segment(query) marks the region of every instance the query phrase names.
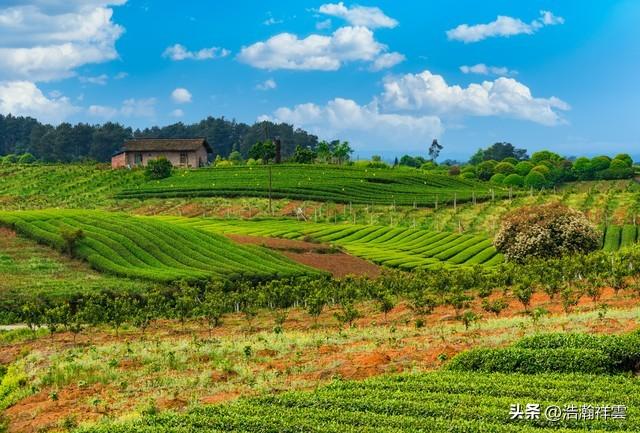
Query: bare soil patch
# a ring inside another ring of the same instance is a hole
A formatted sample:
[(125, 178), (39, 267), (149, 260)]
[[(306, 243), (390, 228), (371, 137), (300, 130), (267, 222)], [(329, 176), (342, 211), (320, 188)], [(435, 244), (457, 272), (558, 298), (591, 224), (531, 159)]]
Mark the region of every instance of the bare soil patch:
[(345, 253), (337, 250), (333, 247), (328, 245), (309, 242), (285, 239), (262, 237), (243, 235), (227, 235), (227, 237), (238, 243), (247, 244), (259, 245), (282, 252), (286, 256), (291, 259), (302, 264), (329, 272), (335, 277), (343, 277), (349, 275), (355, 275), (366, 276), (374, 278), (380, 274), (380, 268), (374, 264), (365, 260)]

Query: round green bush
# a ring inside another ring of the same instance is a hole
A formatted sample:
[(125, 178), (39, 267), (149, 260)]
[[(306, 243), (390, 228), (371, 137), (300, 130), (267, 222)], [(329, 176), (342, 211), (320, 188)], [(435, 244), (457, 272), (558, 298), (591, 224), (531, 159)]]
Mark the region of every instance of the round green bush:
[(504, 174), (500, 173), (496, 173), (491, 177), (490, 182), (498, 184), (502, 184), (504, 181), (506, 177)]
[(516, 158), (512, 157), (506, 157), (508, 158), (504, 158), (501, 162), (509, 163), (513, 165), (513, 166), (517, 165), (519, 161)]
[(544, 175), (540, 172), (534, 169), (525, 177), (524, 181), (525, 187), (539, 189), (543, 187), (548, 183)]
[(459, 176), (464, 179), (476, 179), (476, 177), (475, 173), (468, 171), (460, 173), (462, 174)]
[(509, 186), (520, 187), (524, 186), (524, 177), (518, 174), (509, 174), (503, 181), (503, 185)]
[(618, 160), (622, 161), (626, 163), (628, 167), (632, 167), (633, 165), (633, 160), (629, 154), (623, 153), (624, 154), (619, 154), (615, 156), (613, 161)]
[(533, 169), (534, 165), (531, 163), (527, 161), (523, 161), (518, 163), (515, 167), (515, 172), (519, 175), (524, 177), (525, 176)]
[(34, 163), (36, 159), (35, 158), (31, 153), (24, 153), (26, 154), (22, 154), (18, 159), (18, 163), (21, 164), (30, 164)]
[(550, 168), (545, 165), (543, 165), (542, 164), (534, 167), (531, 171), (536, 171), (542, 174), (545, 178), (548, 177), (551, 172)]
[(476, 172), (479, 179), (484, 180), (489, 180), (495, 173), (495, 168), (497, 164), (496, 161), (491, 160), (485, 161), (479, 164), (478, 164)]
[(631, 166), (624, 160), (620, 159), (613, 159), (610, 164), (610, 169), (615, 170), (620, 170), (627, 169)]
[(495, 168), (495, 173), (497, 173), (502, 174), (506, 176), (515, 172), (515, 166), (512, 164), (508, 162), (502, 162), (498, 164), (497, 164)]
[(594, 171), (599, 171), (604, 170), (609, 168), (611, 161), (610, 157), (604, 156), (599, 156), (591, 159), (591, 166)]

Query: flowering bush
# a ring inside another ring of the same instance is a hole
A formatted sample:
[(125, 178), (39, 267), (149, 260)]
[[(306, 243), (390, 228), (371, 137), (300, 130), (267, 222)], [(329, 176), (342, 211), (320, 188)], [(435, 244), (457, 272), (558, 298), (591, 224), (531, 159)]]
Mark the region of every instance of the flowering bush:
[(502, 252), (508, 261), (523, 262), (529, 257), (541, 258), (551, 258), (573, 253), (583, 253), (592, 251), (598, 248), (602, 235), (587, 219), (582, 213), (558, 203), (546, 204), (548, 205), (522, 207), (509, 214), (504, 218), (500, 229), (493, 243), (498, 251)]

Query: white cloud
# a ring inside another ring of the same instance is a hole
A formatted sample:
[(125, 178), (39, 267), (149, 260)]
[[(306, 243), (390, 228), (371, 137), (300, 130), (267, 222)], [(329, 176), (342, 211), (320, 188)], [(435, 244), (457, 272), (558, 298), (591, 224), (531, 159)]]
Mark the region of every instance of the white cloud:
[(130, 75), (126, 72), (120, 72), (113, 77), (116, 80), (120, 80), (125, 78), (129, 76)]
[(519, 19), (507, 16), (498, 16), (495, 21), (485, 24), (470, 25), (466, 24), (462, 24), (446, 32), (448, 39), (460, 41), (467, 43), (478, 42), (491, 37), (508, 37), (523, 34), (532, 34), (545, 26), (564, 24), (564, 18), (556, 16), (552, 13), (548, 11), (540, 11), (540, 17), (534, 20), (530, 23), (526, 23)]
[(403, 54), (396, 52), (381, 54), (372, 64), (370, 69), (374, 71), (378, 71), (390, 68), (404, 61), (406, 58)]
[(480, 84), (471, 84), (465, 88), (457, 85), (449, 86), (442, 76), (427, 71), (417, 74), (407, 74), (398, 78), (390, 77), (385, 80), (382, 98), (386, 108), (443, 114), (483, 116), (502, 116), (523, 119), (546, 125), (555, 125), (564, 122), (557, 111), (570, 109), (568, 104), (556, 97), (544, 98), (534, 98), (527, 86), (511, 78), (502, 77), (492, 81), (485, 81)]
[(517, 75), (517, 71), (511, 70), (505, 67), (488, 66), (488, 65), (481, 63), (472, 66), (464, 65), (460, 67), (461, 72), (465, 74), (493, 75), (504, 76)]
[(325, 30), (331, 28), (332, 24), (332, 23), (331, 19), (326, 19), (316, 23), (315, 26), (317, 30)]
[(363, 26), (371, 29), (380, 28), (394, 28), (399, 24), (396, 20), (385, 15), (381, 9), (377, 7), (368, 7), (355, 5), (349, 8), (345, 6), (343, 2), (331, 3), (321, 5), (318, 11), (323, 14), (344, 19), (352, 25), (357, 26)]
[(184, 111), (181, 109), (175, 109), (170, 113), (172, 117), (174, 117), (179, 118), (184, 116)]
[(277, 83), (272, 79), (268, 79), (263, 82), (257, 85), (256, 89), (265, 91), (274, 89), (277, 87)]
[(258, 42), (243, 48), (238, 56), (239, 60), (256, 68), (272, 70), (279, 69), (302, 70), (316, 70), (331, 71), (338, 70), (344, 62), (359, 61), (374, 61), (387, 50), (386, 46), (376, 41), (372, 32), (364, 27), (340, 27), (330, 36), (326, 36), (314, 34), (300, 40), (296, 35), (288, 33), (280, 33), (263, 42)]
[(64, 120), (67, 116), (71, 115), (78, 111), (78, 107), (73, 106), (67, 97), (62, 96), (59, 92), (51, 92), (48, 99), (34, 83), (27, 81), (6, 81), (0, 83), (0, 114), (12, 114), (18, 116), (29, 116), (34, 117), (44, 122), (59, 123)]
[(272, 17), (270, 17), (263, 21), (263, 23), (264, 25), (269, 26), (283, 23), (283, 20), (278, 20)]
[(428, 142), (442, 134), (443, 128), (440, 120), (437, 116), (425, 115), (416, 116), (411, 115), (380, 112), (378, 105), (375, 101), (363, 106), (352, 100), (341, 98), (335, 98), (323, 106), (310, 103), (297, 105), (292, 108), (282, 107), (278, 109), (270, 116), (261, 116), (258, 120), (270, 120), (292, 124), (298, 127), (302, 127), (324, 138), (330, 139), (337, 138), (348, 138), (358, 147), (377, 152), (393, 151), (394, 146), (402, 145), (403, 149), (411, 148), (418, 149)]
[(177, 88), (171, 93), (171, 97), (174, 102), (179, 104), (190, 103), (192, 100), (192, 95), (187, 89), (183, 88)]
[(165, 49), (162, 56), (175, 61), (190, 60), (206, 60), (227, 57), (230, 53), (230, 51), (224, 48), (217, 47), (205, 48), (201, 49), (198, 51), (190, 51), (184, 46), (180, 44), (176, 44)]
[(85, 76), (80, 76), (79, 79), (81, 82), (99, 85), (106, 85), (109, 77), (105, 74), (100, 74), (102, 75), (89, 77)]
[(107, 6), (124, 4), (126, 0), (78, 1), (45, 0), (15, 1), (2, 1), (0, 8), (0, 79), (38, 81), (53, 80), (71, 76), (75, 68), (87, 64), (104, 62), (118, 57), (114, 44), (125, 30), (112, 21), (113, 10)]
[(93, 116), (102, 118), (106, 119), (110, 119), (116, 116), (119, 112), (119, 110), (115, 108), (107, 106), (95, 105), (91, 105), (88, 109), (88, 113)]
[(156, 98), (138, 99), (132, 98), (124, 101), (119, 108), (109, 106), (95, 105), (90, 106), (87, 111), (90, 115), (106, 119), (111, 119), (117, 117), (135, 117), (152, 118), (156, 116), (155, 106), (157, 102)]

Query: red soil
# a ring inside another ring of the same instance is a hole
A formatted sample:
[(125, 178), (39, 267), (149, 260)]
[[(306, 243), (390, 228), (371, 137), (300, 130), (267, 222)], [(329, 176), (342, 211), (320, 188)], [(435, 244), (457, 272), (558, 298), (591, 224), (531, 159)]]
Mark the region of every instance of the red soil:
[(268, 248), (281, 251), (284, 255), (295, 261), (308, 266), (330, 272), (335, 277), (343, 277), (349, 275), (354, 275), (367, 276), (373, 278), (377, 277), (380, 273), (379, 267), (372, 263), (354, 256), (341, 252), (336, 252), (330, 247), (326, 245), (300, 241), (284, 239), (241, 235), (227, 235), (230, 239), (242, 244), (251, 244), (264, 246)]

